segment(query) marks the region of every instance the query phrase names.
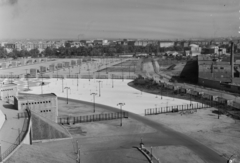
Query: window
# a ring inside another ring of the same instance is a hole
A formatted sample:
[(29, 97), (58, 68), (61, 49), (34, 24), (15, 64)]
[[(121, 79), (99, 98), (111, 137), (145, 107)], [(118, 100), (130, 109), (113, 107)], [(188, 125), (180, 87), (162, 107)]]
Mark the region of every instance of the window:
[(42, 112), (41, 110), (40, 112)]
[(48, 111), (51, 112), (51, 110)]
[(214, 69), (218, 69), (218, 67), (214, 67)]
[(224, 67), (220, 67), (220, 69), (224, 69)]

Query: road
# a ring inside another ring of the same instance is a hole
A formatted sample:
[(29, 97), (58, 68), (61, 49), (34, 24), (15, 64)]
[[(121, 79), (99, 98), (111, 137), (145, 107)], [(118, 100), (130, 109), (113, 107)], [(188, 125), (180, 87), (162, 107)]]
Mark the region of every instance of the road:
[[(144, 142), (147, 146), (166, 146), (170, 145), (183, 146), (187, 147), (200, 157), (200, 158), (206, 162), (211, 163), (225, 163), (228, 161), (227, 160), (211, 149), (197, 141), (181, 133), (175, 131), (157, 122), (155, 122), (144, 117), (133, 113), (129, 113), (129, 117), (136, 120), (141, 122), (157, 130), (157, 132), (156, 133), (144, 134), (140, 136), (143, 138)], [(140, 137), (137, 135), (135, 136), (128, 137), (128, 141), (127, 142), (125, 138), (121, 143), (121, 147), (128, 148), (130, 148), (139, 144)], [(104, 109), (115, 112), (119, 110), (119, 109), (100, 104), (96, 104), (97, 107), (104, 107)], [(81, 101), (80, 102), (87, 105), (91, 105), (93, 103), (89, 102)], [(79, 100), (71, 100), (70, 98), (70, 102), (71, 101), (77, 102)], [(59, 99), (65, 99), (60, 97), (59, 97)], [(110, 143), (112, 145), (110, 146), (114, 146), (114, 144)], [(109, 138), (106, 140), (110, 140)], [(110, 149), (109, 147), (108, 145), (108, 149)], [(123, 124), (124, 126), (124, 121)], [(110, 141), (113, 142), (115, 141)], [(119, 148), (119, 143), (118, 146)]]

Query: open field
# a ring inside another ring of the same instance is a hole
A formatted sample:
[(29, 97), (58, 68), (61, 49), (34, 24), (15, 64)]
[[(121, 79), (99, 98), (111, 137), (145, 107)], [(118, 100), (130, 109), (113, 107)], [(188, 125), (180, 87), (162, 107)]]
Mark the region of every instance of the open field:
[[(86, 62), (82, 62), (82, 65), (80, 66), (75, 65), (73, 68), (71, 65), (70, 70), (70, 72), (73, 76), (73, 74), (82, 73), (88, 73), (88, 70), (91, 74), (99, 69), (103, 69), (106, 65), (109, 66), (120, 63), (122, 60), (123, 62), (127, 59), (120, 60), (122, 59), (115, 58), (111, 58), (109, 59), (93, 59), (92, 61)], [(5, 69), (0, 69), (1, 76), (2, 75), (10, 75), (10, 72), (13, 72), (13, 75), (17, 75), (26, 74), (26, 69), (29, 74), (31, 72), (29, 71), (31, 68), (36, 69), (40, 69), (40, 66), (44, 66), (48, 68), (49, 70), (49, 66), (52, 64), (54, 64), (66, 62), (71, 62), (71, 60), (78, 60), (74, 58), (66, 59), (68, 58), (63, 58), (65, 59), (54, 59), (54, 61), (43, 62), (35, 64), (26, 65), (18, 67), (11, 68)], [(63, 68), (58, 70), (58, 74), (60, 75), (69, 74), (69, 68)], [(52, 72), (47, 72), (44, 74), (57, 74), (57, 72), (56, 70)]]
[(233, 154), (240, 154), (240, 132), (239, 128), (240, 122), (239, 120), (235, 120), (225, 115), (221, 115), (219, 120), (215, 107), (209, 109), (205, 109), (199, 110), (192, 114), (185, 114), (181, 115), (178, 113), (164, 114), (149, 116), (146, 117), (149, 119), (158, 122), (167, 126), (177, 131), (185, 134), (193, 138), (216, 151), (221, 155), (228, 158)]

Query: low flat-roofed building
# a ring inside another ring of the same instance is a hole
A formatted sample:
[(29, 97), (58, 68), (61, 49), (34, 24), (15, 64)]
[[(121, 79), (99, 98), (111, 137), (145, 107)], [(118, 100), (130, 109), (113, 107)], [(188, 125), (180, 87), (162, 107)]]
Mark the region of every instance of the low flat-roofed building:
[(2, 84), (1, 88), (0, 89), (0, 97), (2, 101), (7, 101), (11, 99), (12, 99), (13, 101), (14, 97), (18, 96), (18, 88), (17, 84), (9, 83), (11, 84)]
[(28, 108), (29, 109), (33, 112), (48, 119), (57, 123), (58, 111), (58, 99), (55, 93), (49, 93), (48, 94), (32, 95), (28, 95), (18, 96), (14, 98), (14, 105), (17, 110), (24, 110)]

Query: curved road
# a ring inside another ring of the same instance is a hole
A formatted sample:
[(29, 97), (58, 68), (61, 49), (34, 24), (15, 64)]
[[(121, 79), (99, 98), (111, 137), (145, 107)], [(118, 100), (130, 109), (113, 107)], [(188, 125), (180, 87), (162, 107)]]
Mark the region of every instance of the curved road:
[[(145, 144), (146, 143), (152, 146), (156, 146), (179, 145), (187, 147), (200, 157), (200, 158), (206, 162), (211, 163), (225, 163), (228, 161), (227, 160), (211, 149), (197, 141), (181, 133), (175, 131), (157, 122), (155, 122), (144, 117), (133, 113), (129, 113), (129, 117), (136, 120), (141, 122), (157, 130), (157, 132), (153, 134), (143, 134), (143, 139)], [(139, 143), (139, 140), (130, 140), (126, 142), (122, 142), (122, 146), (130, 147), (135, 146)], [(101, 107), (107, 110), (115, 112), (120, 110), (119, 109), (112, 107), (96, 103), (96, 107)], [(80, 102), (84, 104), (92, 105), (92, 102), (88, 102), (79, 100), (69, 99), (69, 101), (78, 102)], [(66, 99), (58, 96), (59, 99), (64, 100)]]

